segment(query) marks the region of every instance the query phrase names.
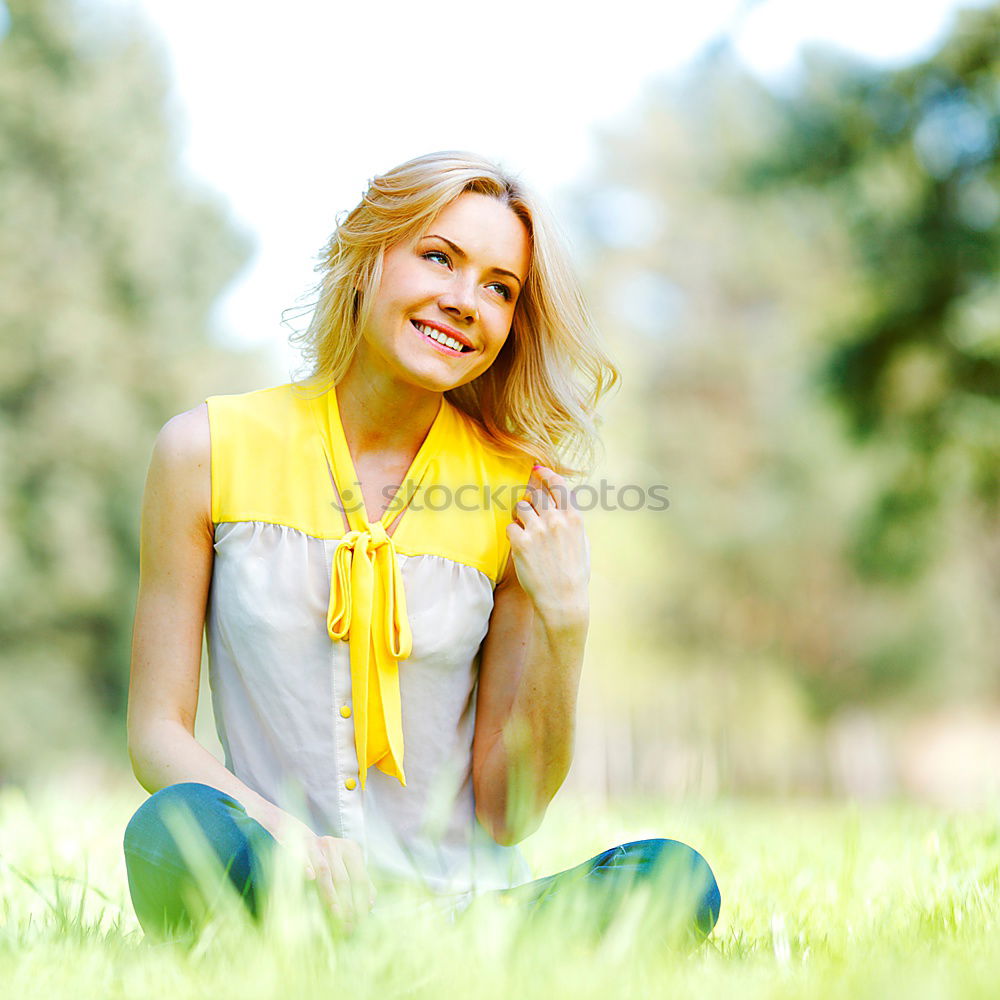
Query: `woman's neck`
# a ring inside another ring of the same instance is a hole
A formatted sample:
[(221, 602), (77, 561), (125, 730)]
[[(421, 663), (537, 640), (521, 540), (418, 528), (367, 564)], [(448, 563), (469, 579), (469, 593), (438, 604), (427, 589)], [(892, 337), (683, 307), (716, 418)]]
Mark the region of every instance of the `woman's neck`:
[(337, 404), (344, 433), (350, 450), (355, 460), (374, 453), (414, 456), (426, 436), (443, 402), (443, 394), (403, 383), (389, 376), (377, 376), (361, 371), (358, 366), (353, 366), (336, 387)]

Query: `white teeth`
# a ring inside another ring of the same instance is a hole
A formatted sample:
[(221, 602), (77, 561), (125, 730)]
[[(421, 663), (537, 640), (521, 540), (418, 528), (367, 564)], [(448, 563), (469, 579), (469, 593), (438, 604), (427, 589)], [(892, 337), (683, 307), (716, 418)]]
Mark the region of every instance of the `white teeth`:
[(462, 351), (464, 345), (439, 331), (424, 325), (415, 322), (414, 324), (424, 335), (457, 351)]

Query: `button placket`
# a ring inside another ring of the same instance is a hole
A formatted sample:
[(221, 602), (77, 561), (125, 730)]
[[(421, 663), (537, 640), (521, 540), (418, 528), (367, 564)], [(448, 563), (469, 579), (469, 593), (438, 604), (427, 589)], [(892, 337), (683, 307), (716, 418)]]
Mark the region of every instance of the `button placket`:
[[(331, 648), (330, 666), (332, 677), (331, 703), (330, 707), (333, 729), (333, 742), (335, 751), (334, 778), (338, 787), (339, 815), (341, 835), (363, 844), (365, 839), (365, 827), (361, 796), (353, 794), (358, 786), (359, 769), (356, 757), (353, 711), (350, 701), (352, 680), (346, 647), (335, 643)], [(327, 550), (328, 562), (332, 563), (332, 551)]]
[[(349, 704), (344, 704), (340, 706), (339, 714), (343, 720), (349, 720), (353, 714)], [(344, 781), (345, 790), (352, 791), (357, 787), (357, 780), (352, 777)], [(351, 727), (353, 731), (353, 724)]]
[(358, 786), (359, 768), (356, 753), (353, 712), (348, 700), (339, 696), (339, 691), (350, 691), (351, 677), (349, 668), (345, 662), (338, 673), (334, 694), (340, 706), (334, 718), (337, 731), (338, 763), (336, 778), (340, 787), (338, 797), (341, 803), (341, 822), (342, 836), (357, 841), (367, 852), (366, 839), (366, 828), (363, 805), (364, 793)]

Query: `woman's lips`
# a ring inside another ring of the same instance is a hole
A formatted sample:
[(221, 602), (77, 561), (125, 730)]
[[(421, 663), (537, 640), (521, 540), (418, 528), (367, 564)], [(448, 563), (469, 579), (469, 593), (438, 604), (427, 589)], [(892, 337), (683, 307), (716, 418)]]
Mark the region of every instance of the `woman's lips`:
[(420, 337), (425, 341), (429, 343), (443, 353), (453, 357), (460, 356), (465, 353), (471, 353), (471, 351), (461, 351), (453, 349), (428, 336), (417, 326), (415, 322), (411, 320), (411, 324)]

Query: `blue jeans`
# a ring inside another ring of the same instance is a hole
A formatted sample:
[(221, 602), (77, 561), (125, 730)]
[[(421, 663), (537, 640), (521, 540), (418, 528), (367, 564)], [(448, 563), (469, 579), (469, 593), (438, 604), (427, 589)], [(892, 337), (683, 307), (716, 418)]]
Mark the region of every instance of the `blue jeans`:
[[(198, 835), (209, 844), (219, 865), (254, 917), (259, 916), (268, 890), (268, 859), (277, 842), (235, 799), (205, 784), (185, 783), (168, 786), (150, 797), (136, 812), (125, 830), (124, 849), (131, 897), (140, 924), (149, 936), (169, 935), (196, 926), (207, 904), (198, 901), (197, 881), (190, 865), (191, 852), (185, 843), (185, 828), (174, 819), (179, 806), (192, 821)], [(648, 839), (615, 846), (573, 868), (512, 888), (488, 894), (522, 907), (530, 917), (566, 905), (585, 903), (596, 918), (595, 927), (602, 932), (633, 891), (648, 885), (655, 906), (688, 936), (700, 941), (714, 928), (720, 909), (720, 893), (712, 871), (700, 853), (674, 840)]]

